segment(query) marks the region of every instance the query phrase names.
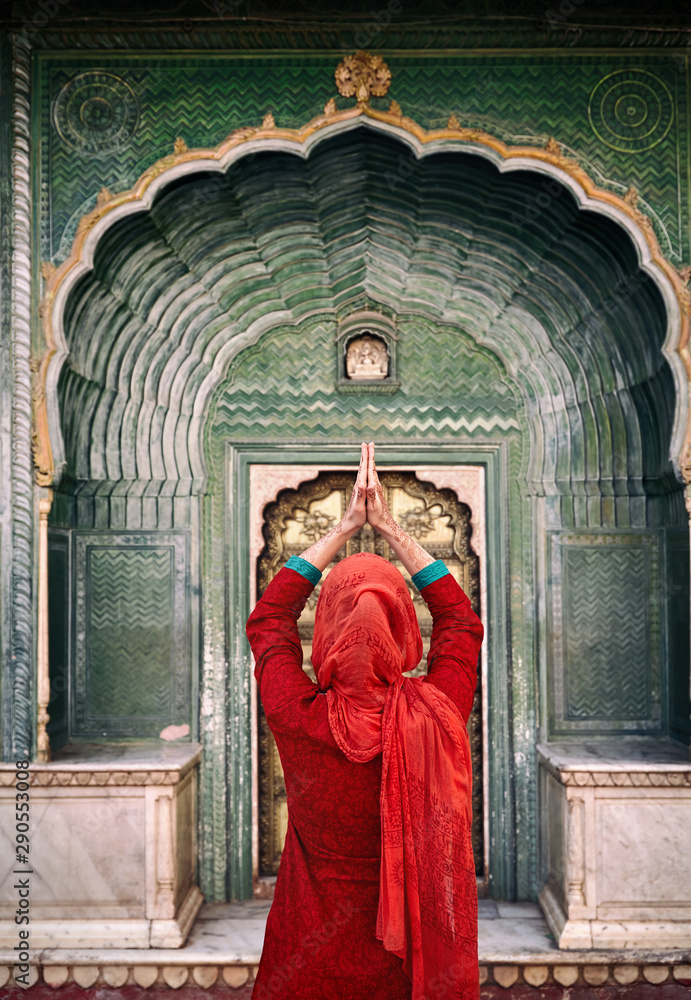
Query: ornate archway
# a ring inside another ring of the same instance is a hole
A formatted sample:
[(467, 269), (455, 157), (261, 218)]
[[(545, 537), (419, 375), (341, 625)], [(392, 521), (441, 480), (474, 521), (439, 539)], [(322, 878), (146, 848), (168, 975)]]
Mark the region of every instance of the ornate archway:
[[(542, 436), (589, 435), (588, 423), (603, 419), (594, 403), (579, 407), (581, 393), (599, 384), (601, 391), (653, 379), (654, 371), (626, 371), (622, 351), (606, 321), (617, 313), (626, 316), (629, 333), (644, 347), (651, 322), (659, 327), (657, 348), (670, 365), (666, 393), (674, 392), (675, 404), (666, 454), (680, 475), (690, 476), (688, 394), (691, 363), (688, 346), (688, 294), (678, 273), (662, 256), (649, 219), (637, 209), (634, 190), (624, 199), (601, 189), (551, 141), (545, 149), (510, 147), (482, 131), (463, 129), (452, 118), (447, 129), (427, 132), (402, 115), (395, 102), (387, 113), (363, 104), (338, 112), (330, 101), (324, 114), (299, 130), (278, 129), (269, 114), (260, 128), (240, 128), (215, 150), (187, 149), (180, 140), (174, 152), (148, 169), (132, 190), (111, 196), (104, 188), (96, 208), (81, 220), (70, 256), (59, 268), (44, 268), (46, 283), (41, 309), (47, 349), (39, 370), (35, 406), (37, 478), (49, 485), (76, 456), (66, 454), (57, 385), (67, 356), (84, 383), (103, 379), (121, 399), (114, 408), (91, 397), (86, 383), (79, 389), (101, 435), (117, 436), (121, 426), (136, 459), (119, 473), (185, 480), (192, 491), (206, 480), (201, 444), (207, 404), (233, 357), (279, 323), (294, 324), (316, 308), (339, 314), (364, 275), (353, 273), (339, 296), (330, 295), (320, 280), (311, 301), (291, 293), (291, 272), (282, 256), (258, 269), (281, 290), (249, 314), (243, 296), (228, 300), (237, 308), (220, 310), (210, 289), (196, 286), (208, 315), (168, 356), (144, 322), (134, 340), (106, 359), (94, 348), (79, 361), (70, 326), (86, 318), (76, 302), (97, 299), (101, 310), (110, 296), (99, 276), (104, 268), (121, 272), (125, 297), (147, 307), (140, 281), (148, 284), (149, 301), (167, 305), (153, 322), (179, 326), (193, 286), (210, 260), (218, 273), (225, 255), (244, 235), (231, 229), (208, 258), (198, 238), (213, 225), (214, 212), (221, 203), (232, 211), (233, 180), (241, 193), (250, 172), (262, 171), (272, 155), (281, 158), (293, 178), (301, 162), (332, 167), (334, 158), (344, 158), (343, 170), (352, 177), (366, 135), (373, 136), (384, 154), (370, 171), (380, 182), (378, 196), (392, 214), (401, 237), (414, 213), (406, 199), (409, 187), (417, 188), (428, 162), (450, 207), (469, 181), (484, 181), (467, 206), (469, 226), (453, 234), (440, 227), (436, 235), (447, 259), (435, 278), (443, 283), (445, 318), (472, 330), (478, 342), (495, 350), (522, 387), (526, 404), (545, 427), (534, 434), (532, 467), (536, 480), (544, 460)], [(407, 254), (398, 251), (386, 263), (377, 293), (398, 309)], [(561, 241), (563, 251), (539, 283), (526, 287), (532, 269)], [(103, 441), (87, 463), (97, 478), (109, 478), (113, 469)], [(561, 346), (559, 361), (550, 362), (555, 338), (566, 327), (581, 337), (573, 349)], [(565, 412), (570, 400), (582, 411), (579, 417), (539, 405), (563, 392)], [(165, 246), (156, 230), (174, 226), (174, 217), (190, 219)], [(467, 262), (477, 265), (455, 290), (449, 274)], [(421, 308), (434, 311), (434, 302), (419, 288), (410, 288), (411, 298)], [(506, 258), (492, 255), (492, 230), (506, 242)], [(361, 205), (363, 189), (354, 183), (338, 191)], [(481, 217), (489, 224), (485, 241), (473, 229)], [(326, 228), (317, 260), (336, 236)], [(258, 217), (259, 231), (244, 233), (253, 246), (266, 225)], [(607, 358), (587, 341), (594, 336), (602, 339)], [(521, 200), (526, 194), (534, 196), (532, 219)], [(291, 206), (283, 204), (284, 220), (274, 226), (289, 225)], [(149, 255), (150, 269), (140, 270), (141, 253)], [(626, 405), (614, 424), (627, 425)], [(568, 302), (578, 303), (578, 314), (569, 316)], [(544, 473), (558, 479), (558, 462)], [(298, 241), (309, 233), (298, 228), (292, 235)], [(162, 449), (151, 443), (157, 434), (164, 440)], [(454, 175), (451, 156), (463, 173)], [(590, 212), (596, 232), (588, 233)], [(598, 245), (609, 246), (599, 257)]]
[[(39, 482), (56, 487), (53, 517), (66, 532), (108, 531), (122, 565), (141, 567), (133, 550), (156, 544), (156, 532), (184, 535), (190, 544), (178, 578), (187, 580), (185, 622), (157, 622), (164, 631), (178, 625), (188, 638), (189, 724), (201, 734), (211, 760), (205, 773), (202, 862), (207, 898), (251, 892), (248, 780), (249, 663), (241, 632), (248, 592), (225, 552), (242, 548), (246, 495), (237, 443), (251, 443), (256, 463), (263, 447), (311, 449), (323, 442), (346, 451), (363, 427), (403, 450), (465, 448), (497, 456), (496, 552), (512, 570), (493, 579), (490, 607), (510, 606), (511, 622), (491, 621), (495, 636), (494, 691), (511, 688), (494, 710), (498, 747), (492, 794), (507, 814), (495, 820), (492, 876), (497, 893), (527, 892), (536, 879), (530, 846), (518, 857), (534, 826), (533, 754), (541, 707), (535, 703), (539, 670), (545, 691), (552, 683), (545, 636), (547, 537), (561, 528), (644, 531), (652, 522), (680, 524), (683, 475), (688, 476), (688, 303), (682, 280), (660, 254), (653, 232), (634, 203), (599, 190), (559, 149), (511, 148), (484, 134), (457, 127), (425, 133), (393, 106), (387, 113), (363, 104), (338, 112), (330, 102), (324, 114), (298, 131), (277, 128), (271, 119), (233, 134), (215, 150), (177, 150), (148, 170), (132, 191), (102, 198), (80, 226), (70, 258), (47, 278), (42, 314), (48, 348), (39, 370), (36, 397), (36, 458)], [(397, 327), (401, 382), (388, 397), (344, 392), (337, 386), (338, 324), (367, 308)], [(151, 737), (123, 718), (106, 731), (115, 738), (124, 730)], [(541, 208), (533, 218), (517, 212), (526, 197)], [(87, 640), (77, 639), (77, 655), (88, 657)], [(233, 520), (223, 520), (230, 496)]]

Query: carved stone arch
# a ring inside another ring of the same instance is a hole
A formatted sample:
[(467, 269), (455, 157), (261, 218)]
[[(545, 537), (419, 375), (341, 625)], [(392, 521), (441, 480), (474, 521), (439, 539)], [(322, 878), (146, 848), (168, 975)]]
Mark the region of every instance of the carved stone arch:
[[(41, 366), (35, 412), (38, 480), (52, 483), (68, 460), (78, 478), (177, 480), (179, 491), (197, 492), (207, 481), (201, 442), (208, 405), (233, 356), (279, 324), (298, 327), (302, 317), (315, 308), (340, 319), (363, 292), (357, 274), (341, 292), (327, 252), (332, 236), (318, 200), (304, 203), (314, 220), (315, 254), (303, 247), (308, 270), (317, 277), (314, 296), (303, 295), (292, 273), (260, 258), (253, 295), (262, 297), (261, 308), (235, 308), (232, 276), (222, 256), (214, 259), (219, 281), (207, 279), (198, 268), (194, 233), (209, 235), (218, 217), (217, 194), (231, 206), (230, 171), (242, 181), (245, 157), (259, 153), (264, 172), (275, 161), (292, 192), (307, 190), (300, 176), (319, 188), (345, 154), (373, 141), (395, 168), (395, 148), (407, 147), (415, 164), (404, 178), (374, 178), (377, 194), (408, 230), (420, 219), (402, 206), (429, 170), (446, 183), (450, 216), (461, 206), (465, 181), (482, 178), (487, 191), (502, 189), (510, 203), (512, 184), (552, 182), (553, 200), (536, 221), (506, 226), (506, 210), (484, 206), (505, 247), (499, 259), (473, 233), (473, 220), (446, 233), (445, 256), (457, 262), (458, 278), (450, 282), (438, 265), (433, 298), (399, 247), (368, 282), (387, 307), (422, 311), (462, 326), (499, 356), (523, 394), (534, 446), (529, 485), (536, 493), (584, 492), (617, 493), (619, 473), (612, 452), (640, 454), (640, 438), (646, 438), (647, 453), (625, 477), (631, 486), (665, 475), (670, 458), (678, 474), (688, 477), (688, 297), (678, 274), (661, 255), (651, 224), (632, 202), (596, 188), (584, 172), (554, 148), (508, 147), (488, 134), (456, 128), (426, 132), (408, 119), (363, 105), (317, 118), (298, 131), (267, 126), (237, 131), (214, 150), (183, 150), (163, 159), (146, 171), (132, 190), (106, 198), (80, 224), (70, 258), (48, 277), (42, 311), (47, 350)], [(59, 409), (58, 380), (75, 404), (74, 425), (93, 419), (94, 445), (75, 441), (65, 454), (62, 431), (70, 417)], [(675, 393), (675, 414), (655, 410), (664, 441), (645, 433), (645, 404), (636, 386), (658, 382), (649, 397)], [(629, 377), (616, 328), (625, 327), (642, 358), (666, 358)], [(191, 233), (174, 229), (172, 207), (196, 205)], [(137, 266), (161, 244), (170, 253), (137, 276)], [(77, 328), (94, 323), (90, 352), (80, 346)], [(258, 253), (257, 233), (246, 229), (247, 217), (238, 216), (237, 240), (243, 225), (253, 253)], [(204, 201), (204, 185), (219, 177), (222, 188)], [(121, 254), (116, 248), (138, 243), (143, 253)], [(125, 294), (115, 303), (108, 282), (114, 280)], [(553, 234), (540, 230), (551, 223), (563, 227)], [(453, 181), (444, 169), (456, 157)], [(154, 295), (145, 295), (139, 283), (145, 281)], [(358, 203), (356, 188), (343, 195)], [(72, 367), (60, 376), (69, 352)], [(560, 254), (545, 256), (556, 243)], [(128, 457), (121, 463), (113, 446)]]

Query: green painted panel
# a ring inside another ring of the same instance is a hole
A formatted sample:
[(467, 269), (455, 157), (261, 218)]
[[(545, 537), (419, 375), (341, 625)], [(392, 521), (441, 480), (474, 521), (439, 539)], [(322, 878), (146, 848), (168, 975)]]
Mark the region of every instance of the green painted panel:
[(88, 642), (90, 665), (88, 684), (87, 717), (169, 716), (171, 709), (170, 673), (171, 639), (170, 625), (171, 553), (165, 550), (133, 550), (117, 551), (94, 548), (90, 550), (87, 571), (89, 582)]
[(660, 731), (662, 727), (660, 653), (661, 638), (658, 558), (659, 538), (658, 533), (565, 534), (552, 535), (552, 701), (551, 726), (554, 735), (608, 735), (627, 732)]
[(689, 530), (685, 527), (666, 532), (666, 571), (662, 585), (662, 591), (668, 631), (669, 695), (669, 717), (670, 735), (687, 743), (691, 735), (691, 714), (689, 664)]
[(68, 532), (50, 531), (49, 535), (48, 574), (49, 643), (50, 696), (48, 707), (50, 719), (48, 726), (52, 752), (68, 741), (68, 706), (69, 630), (70, 613), (69, 556), (70, 541)]
[[(297, 127), (322, 112), (325, 102), (336, 93), (332, 74), (341, 54), (259, 53), (252, 56), (101, 53), (97, 55), (40, 53), (40, 102), (37, 107), (36, 136), (41, 148), (41, 252), (44, 259), (62, 260), (67, 256), (79, 217), (94, 206), (97, 193), (104, 185), (114, 192), (125, 189), (158, 158), (171, 152), (174, 139), (180, 135), (191, 146), (214, 146), (239, 125), (258, 125), (269, 109), (280, 126)], [(643, 208), (651, 213), (663, 250), (676, 263), (688, 255), (688, 174), (686, 77), (673, 55), (642, 53), (495, 54), (386, 53), (393, 77), (389, 95), (372, 102), (383, 108), (395, 97), (407, 114), (426, 128), (444, 126), (450, 114), (456, 112), (463, 124), (483, 128), (510, 143), (542, 144), (553, 134), (598, 182), (622, 194), (633, 184), (640, 192)], [(536, 205), (528, 198), (518, 213), (534, 211)], [(338, 97), (339, 108), (351, 103)]]
[(630, 721), (648, 717), (650, 710), (650, 695), (647, 663), (650, 652), (650, 635), (648, 607), (650, 598), (648, 583), (650, 569), (647, 549), (640, 547), (608, 551), (594, 545), (564, 548), (564, 599), (566, 603), (564, 622), (564, 647), (566, 667), (565, 718), (571, 721), (590, 720)]
[(71, 736), (75, 738), (136, 738), (157, 737), (164, 725), (190, 722), (190, 656), (186, 540), (182, 534), (131, 534), (74, 532), (75, 618), (72, 719)]

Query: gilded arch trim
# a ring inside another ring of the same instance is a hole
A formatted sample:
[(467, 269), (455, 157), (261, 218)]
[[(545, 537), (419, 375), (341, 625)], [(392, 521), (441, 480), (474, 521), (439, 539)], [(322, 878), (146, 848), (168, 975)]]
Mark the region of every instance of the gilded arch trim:
[(150, 209), (157, 192), (173, 180), (201, 172), (224, 172), (230, 164), (258, 151), (287, 151), (306, 158), (313, 146), (325, 139), (366, 125), (402, 141), (417, 159), (441, 150), (471, 153), (491, 160), (501, 172), (528, 170), (553, 177), (571, 191), (581, 209), (590, 209), (613, 220), (626, 230), (635, 244), (640, 266), (654, 279), (666, 305), (667, 327), (663, 351), (673, 372), (677, 394), (677, 405), (669, 456), (683, 481), (691, 484), (691, 414), (689, 410), (689, 385), (691, 381), (691, 353), (689, 349), (689, 317), (691, 313), (691, 296), (677, 269), (663, 256), (649, 218), (637, 209), (635, 191), (622, 198), (598, 187), (576, 161), (562, 155), (559, 144), (552, 139), (544, 149), (526, 146), (509, 146), (489, 133), (460, 127), (452, 117), (446, 129), (426, 130), (403, 115), (394, 101), (389, 111), (376, 110), (365, 103), (338, 112), (331, 100), (322, 114), (298, 129), (278, 128), (269, 114), (260, 127), (238, 128), (215, 148), (187, 149), (181, 139), (175, 142), (174, 152), (150, 166), (131, 189), (112, 196), (103, 188), (95, 209), (81, 218), (70, 255), (58, 269), (44, 267), (45, 288), (40, 310), (46, 348), (37, 368), (34, 392), (34, 460), (37, 483), (50, 486), (59, 476), (63, 449), (57, 405), (57, 379), (67, 354), (62, 319), (69, 292), (79, 277), (91, 269), (98, 240), (120, 218)]

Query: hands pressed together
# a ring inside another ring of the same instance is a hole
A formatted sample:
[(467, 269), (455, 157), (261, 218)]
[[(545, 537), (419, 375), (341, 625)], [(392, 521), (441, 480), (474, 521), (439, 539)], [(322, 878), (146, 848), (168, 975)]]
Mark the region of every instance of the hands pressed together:
[(345, 513), (341, 521), (300, 556), (322, 571), (348, 539), (367, 523), (376, 529), (385, 539), (411, 575), (434, 561), (434, 557), (428, 553), (397, 524), (390, 511), (375, 467), (375, 446), (373, 442), (368, 443), (362, 442), (361, 455), (357, 478)]
[(373, 442), (368, 443), (362, 442), (361, 455), (357, 479), (351, 495), (348, 507), (341, 522), (343, 529), (357, 531), (366, 523), (377, 528), (388, 520), (394, 523), (387, 504), (384, 493), (377, 474), (375, 463), (375, 446)]

